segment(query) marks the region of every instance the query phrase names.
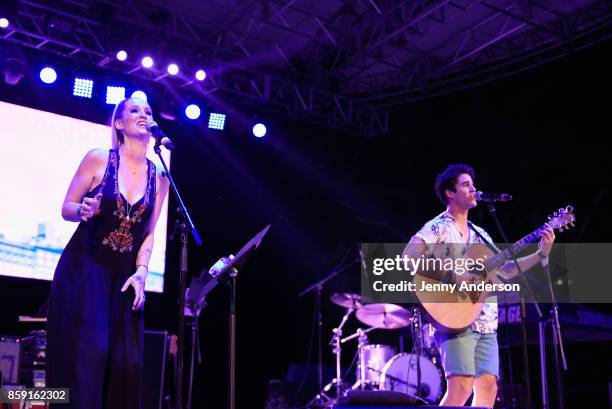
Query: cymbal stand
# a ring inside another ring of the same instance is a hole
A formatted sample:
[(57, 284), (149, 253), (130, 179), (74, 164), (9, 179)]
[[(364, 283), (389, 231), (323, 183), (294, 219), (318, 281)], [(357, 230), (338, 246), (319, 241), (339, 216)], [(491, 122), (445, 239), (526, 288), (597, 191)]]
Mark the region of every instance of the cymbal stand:
[(336, 357), (336, 377), (329, 382), (305, 407), (312, 407), (316, 402), (320, 402), (324, 398), (328, 402), (332, 400), (327, 394), (335, 385), (336, 389), (336, 395), (335, 399), (337, 400), (342, 396), (344, 387), (342, 380), (341, 367), (341, 355), (342, 333), (342, 329), (350, 316), (355, 310), (354, 308), (347, 308), (340, 325), (332, 330), (333, 334), (332, 338), (329, 344), (333, 347), (333, 352)]
[(358, 338), (358, 348), (357, 355), (358, 353), (357, 374), (357, 379), (355, 383), (351, 386), (350, 390), (364, 389), (366, 385), (366, 376), (367, 366), (363, 354), (363, 350), (365, 346), (369, 344), (367, 333), (377, 328), (375, 327), (371, 327), (366, 330), (360, 329), (359, 327), (355, 333), (341, 340), (341, 344), (355, 338)]

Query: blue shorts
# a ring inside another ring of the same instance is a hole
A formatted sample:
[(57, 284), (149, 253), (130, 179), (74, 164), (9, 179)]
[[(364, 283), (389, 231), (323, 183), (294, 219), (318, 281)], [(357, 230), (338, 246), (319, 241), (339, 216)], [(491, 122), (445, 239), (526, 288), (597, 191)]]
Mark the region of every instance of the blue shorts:
[(478, 377), (485, 374), (491, 374), (499, 378), (499, 351), (496, 333), (488, 334), (482, 334), (469, 328), (457, 334), (445, 334), (439, 331), (435, 331), (435, 340), (441, 355), (441, 360), (446, 376), (453, 375), (465, 375)]

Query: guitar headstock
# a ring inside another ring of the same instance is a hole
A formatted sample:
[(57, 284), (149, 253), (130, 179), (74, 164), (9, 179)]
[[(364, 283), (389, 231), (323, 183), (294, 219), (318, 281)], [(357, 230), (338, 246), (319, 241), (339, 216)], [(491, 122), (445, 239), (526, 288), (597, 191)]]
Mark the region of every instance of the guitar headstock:
[(561, 208), (550, 216), (548, 216), (549, 221), (547, 222), (553, 229), (557, 229), (561, 232), (570, 228), (570, 226), (574, 227), (575, 216), (573, 213), (574, 209), (571, 205), (564, 208)]

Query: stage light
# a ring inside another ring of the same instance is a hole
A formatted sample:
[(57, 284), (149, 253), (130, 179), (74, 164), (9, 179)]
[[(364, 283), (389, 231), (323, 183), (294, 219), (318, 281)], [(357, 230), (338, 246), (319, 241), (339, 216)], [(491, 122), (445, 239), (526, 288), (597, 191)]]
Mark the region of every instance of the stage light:
[(267, 130), (265, 125), (261, 123), (257, 123), (257, 124), (253, 126), (252, 131), (254, 136), (260, 138), (266, 135)]
[(226, 116), (225, 114), (215, 113), (211, 113), (209, 119), (208, 128), (212, 129), (223, 130), (224, 128)]
[(170, 75), (174, 75), (178, 74), (179, 70), (179, 67), (175, 64), (171, 64), (167, 66), (167, 71)]
[(9, 25), (9, 20), (6, 18), (0, 18), (0, 28), (7, 28)]
[(194, 120), (199, 118), (201, 114), (201, 110), (198, 105), (192, 104), (191, 104), (186, 107), (185, 112), (187, 118)]
[(121, 50), (117, 52), (116, 56), (117, 60), (121, 61), (125, 61), (127, 58), (127, 52), (123, 50)]
[(126, 91), (124, 87), (114, 86), (107, 86), (106, 97), (106, 103), (109, 104), (114, 105), (125, 99), (125, 93)]
[(152, 67), (154, 63), (152, 58), (148, 56), (145, 56), (141, 61), (142, 66), (146, 68), (150, 68)]
[(134, 99), (138, 99), (146, 101), (148, 101), (147, 96), (143, 91), (137, 90), (132, 93), (130, 98)]
[(81, 97), (90, 98), (92, 97), (93, 85), (94, 84), (93, 80), (79, 78), (75, 78), (73, 91), (73, 95)]
[(196, 72), (195, 76), (197, 80), (202, 81), (206, 78), (206, 73), (205, 71), (200, 69)]
[(47, 84), (51, 84), (56, 81), (57, 77), (57, 73), (56, 72), (53, 68), (49, 67), (46, 67), (41, 70), (39, 75), (42, 82), (46, 83)]

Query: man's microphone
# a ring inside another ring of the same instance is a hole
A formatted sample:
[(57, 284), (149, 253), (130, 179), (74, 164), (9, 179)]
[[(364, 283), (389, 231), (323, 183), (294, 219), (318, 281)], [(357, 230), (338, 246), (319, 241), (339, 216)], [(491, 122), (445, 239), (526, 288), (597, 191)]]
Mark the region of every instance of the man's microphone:
[(511, 201), (512, 199), (512, 195), (508, 194), (486, 193), (481, 191), (477, 191), (475, 195), (476, 200), (479, 201), (485, 201), (489, 202), (498, 201), (502, 202), (507, 201)]
[(146, 127), (149, 132), (153, 135), (156, 140), (167, 149), (171, 151), (174, 150), (174, 144), (170, 139), (159, 127), (155, 121), (152, 121), (147, 123)]

